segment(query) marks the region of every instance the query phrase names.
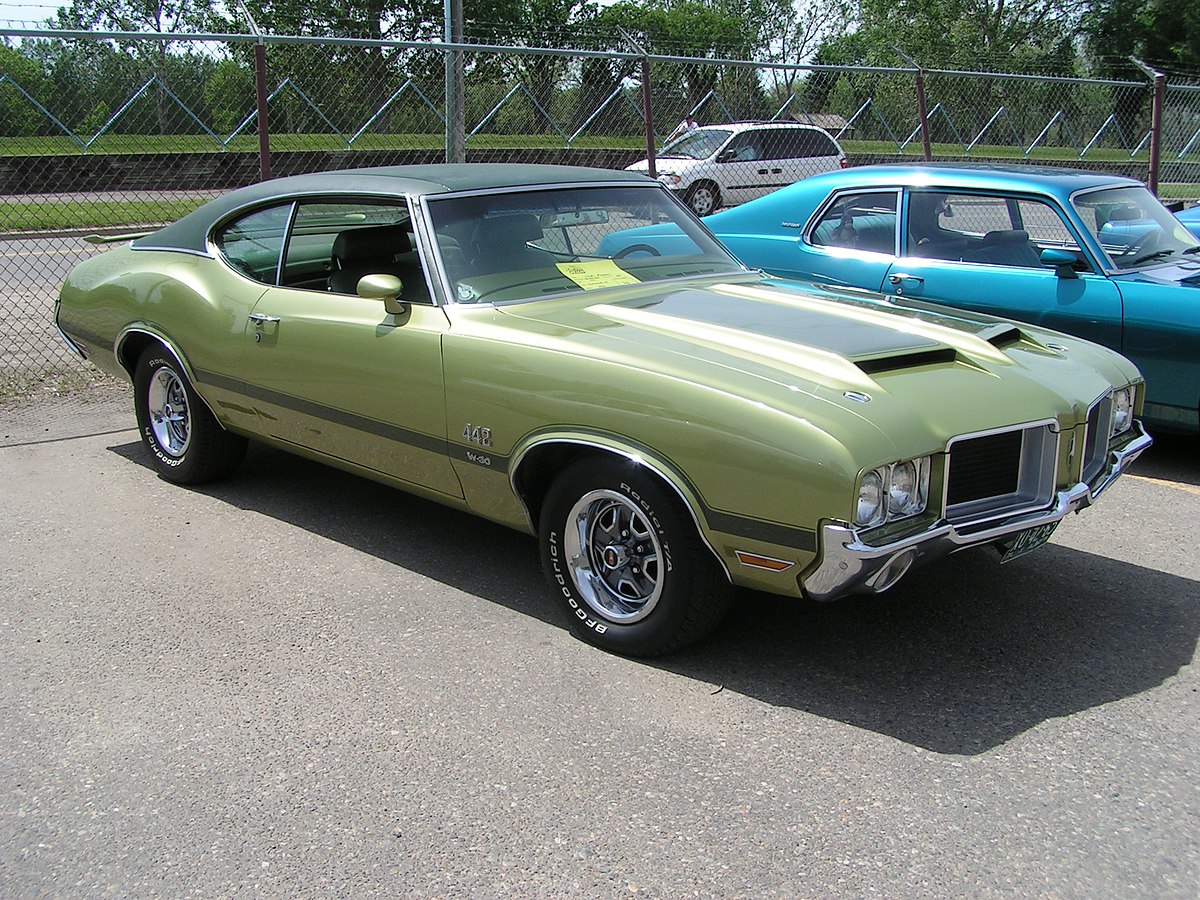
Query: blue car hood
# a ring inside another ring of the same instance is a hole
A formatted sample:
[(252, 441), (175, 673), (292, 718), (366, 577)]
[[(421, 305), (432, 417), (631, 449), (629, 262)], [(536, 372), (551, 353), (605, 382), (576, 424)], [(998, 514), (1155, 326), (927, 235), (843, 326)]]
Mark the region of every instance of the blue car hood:
[(1200, 286), (1200, 258), (1199, 260), (1172, 264), (1123, 274), (1115, 276), (1115, 280), (1123, 282), (1138, 282), (1169, 285), (1179, 285)]

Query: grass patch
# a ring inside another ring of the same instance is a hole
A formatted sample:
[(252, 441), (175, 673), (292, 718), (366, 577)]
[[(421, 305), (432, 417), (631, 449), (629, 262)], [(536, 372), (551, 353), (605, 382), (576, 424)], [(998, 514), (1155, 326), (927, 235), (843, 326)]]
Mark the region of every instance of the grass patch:
[[(99, 155), (192, 154), (220, 152), (258, 153), (258, 139), (255, 133), (237, 135), (226, 144), (207, 135), (103, 135), (86, 149), (67, 137), (0, 137), (0, 153), (12, 157)], [(270, 139), (272, 152), (389, 151), (422, 151), (444, 149), (446, 140), (441, 133), (365, 134), (348, 144), (352, 135), (310, 134), (273, 134)], [(642, 135), (582, 135), (567, 144), (568, 135), (553, 133), (534, 135), (480, 134), (466, 138), (467, 150), (555, 151), (564, 149), (638, 151), (645, 145)], [(1024, 148), (1004, 145), (976, 145), (968, 156), (958, 143), (933, 143), (932, 152), (938, 156), (989, 159), (1041, 160), (1061, 162), (1080, 161), (1124, 163), (1148, 161), (1147, 148), (1131, 157), (1128, 151), (1120, 148), (1093, 148), (1081, 159), (1078, 149), (1041, 146), (1026, 154)], [(845, 139), (840, 142), (848, 153), (921, 157), (922, 147), (919, 139), (900, 149), (895, 142)]]
[(90, 399), (90, 395), (98, 389), (111, 390), (122, 386), (121, 382), (101, 372), (91, 365), (82, 363), (63, 366), (37, 372), (6, 370), (0, 372), (0, 403), (5, 403), (30, 399), (35, 396), (78, 396), (85, 402)]
[(33, 231), (90, 230), (115, 227), (142, 226), (172, 222), (207, 202), (203, 199), (176, 199), (172, 200), (54, 201), (0, 202), (0, 219), (9, 231)]
[[(67, 137), (0, 137), (0, 154), (11, 157), (30, 157), (100, 155), (201, 154), (218, 152), (257, 153), (259, 147), (257, 133), (237, 135), (226, 144), (207, 135), (103, 135), (86, 148)], [(351, 134), (343, 137), (331, 134), (273, 134), (269, 143), (273, 152), (294, 152), (439, 150), (445, 148), (445, 138), (441, 133), (391, 135), (365, 134), (348, 144)], [(508, 135), (480, 134), (467, 138), (467, 150), (560, 150), (567, 146), (566, 137), (555, 132), (541, 135)], [(645, 144), (640, 136), (600, 136), (582, 135), (568, 145), (572, 150), (637, 150)]]

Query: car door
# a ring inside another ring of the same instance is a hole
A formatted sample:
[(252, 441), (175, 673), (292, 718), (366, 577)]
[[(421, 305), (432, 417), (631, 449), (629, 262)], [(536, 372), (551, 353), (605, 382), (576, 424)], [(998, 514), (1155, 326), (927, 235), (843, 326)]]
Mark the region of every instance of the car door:
[[(267, 289), (246, 319), (243, 376), (247, 392), (263, 422), (261, 429), (271, 437), (376, 471), (441, 494), (459, 497), (462, 492), (447, 455), (441, 340), (449, 325), (443, 310), (429, 303), (408, 303), (403, 314), (388, 314), (382, 300), (315, 288), (312, 282), (314, 246), (323, 240), (331, 249), (346, 228), (393, 228), (407, 220), (407, 207), (381, 213), (376, 206), (342, 202), (314, 207), (299, 206), (288, 244), (297, 249), (295, 273), (302, 286), (279, 283)], [(385, 272), (406, 252), (381, 257), (376, 267)], [(290, 259), (285, 255), (280, 283), (290, 280)]]
[[(1018, 319), (1080, 336), (1122, 350), (1122, 299), (1118, 287), (1097, 269), (1071, 226), (1054, 206), (1038, 198), (932, 190), (908, 190), (905, 195), (901, 233), (902, 253), (890, 266), (880, 289), (887, 293), (929, 299), (957, 307)], [(1078, 260), (1069, 277), (1040, 261), (1040, 251), (1051, 248), (1072, 252)]]
[[(761, 196), (769, 191), (771, 161), (764, 158), (765, 152), (763, 144), (764, 130), (748, 130), (735, 135), (717, 156), (716, 167), (724, 205), (736, 205)], [(773, 165), (779, 169), (777, 160)]]

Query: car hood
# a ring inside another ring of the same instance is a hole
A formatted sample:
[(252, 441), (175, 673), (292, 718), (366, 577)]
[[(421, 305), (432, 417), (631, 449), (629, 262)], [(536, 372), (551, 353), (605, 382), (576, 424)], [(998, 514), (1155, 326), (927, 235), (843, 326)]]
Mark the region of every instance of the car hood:
[(735, 394), (755, 405), (823, 421), (850, 417), (870, 422), (884, 440), (924, 422), (928, 435), (951, 436), (1053, 417), (1066, 426), (1085, 419), (1087, 407), (1113, 385), (1138, 378), (1134, 365), (1104, 348), (1029, 326), (931, 305), (892, 301), (877, 294), (747, 276), (743, 279), (617, 291), (503, 307), (504, 316), (520, 317), (568, 353), (602, 358)]
[(1195, 287), (1200, 285), (1200, 259), (1179, 263), (1173, 263), (1127, 273), (1115, 276), (1115, 280), (1122, 282), (1136, 282), (1169, 285), (1185, 285)]

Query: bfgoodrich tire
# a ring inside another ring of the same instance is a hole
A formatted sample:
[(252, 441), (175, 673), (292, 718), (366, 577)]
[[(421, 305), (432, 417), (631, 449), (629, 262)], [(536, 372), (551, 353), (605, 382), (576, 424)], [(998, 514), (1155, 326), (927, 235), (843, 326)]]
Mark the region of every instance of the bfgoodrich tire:
[(567, 467), (552, 485), (540, 514), (539, 541), (545, 573), (577, 636), (609, 651), (634, 656), (654, 656), (678, 650), (703, 638), (718, 624), (728, 605), (731, 589), (727, 578), (700, 539), (695, 525), (677, 497), (657, 478), (641, 467), (624, 460), (588, 458)]
[(180, 484), (199, 484), (226, 476), (242, 462), (247, 446), (246, 439), (228, 432), (220, 425), (194, 390), (177, 360), (159, 345), (152, 345), (143, 352), (134, 371), (134, 403), (141, 438), (150, 453), (154, 468), (166, 480)]

